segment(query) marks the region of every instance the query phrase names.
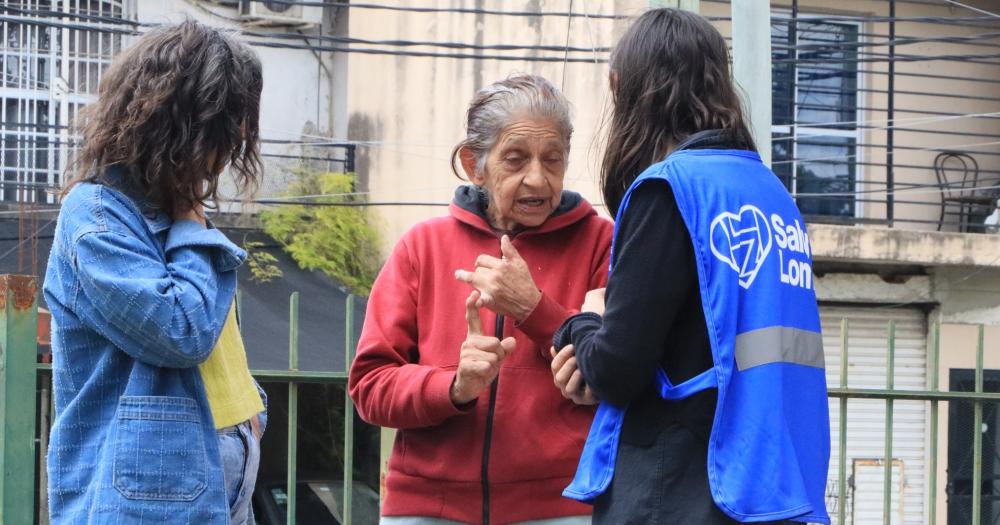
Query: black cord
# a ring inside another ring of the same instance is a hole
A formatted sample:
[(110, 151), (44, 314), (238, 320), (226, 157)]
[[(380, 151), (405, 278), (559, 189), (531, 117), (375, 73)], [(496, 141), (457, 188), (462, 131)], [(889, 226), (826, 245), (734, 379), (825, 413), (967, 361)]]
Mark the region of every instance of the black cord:
[[(501, 50), (528, 50), (589, 53), (610, 51), (610, 47), (582, 47), (539, 45), (503, 44), (482, 45), (459, 42), (446, 42), (398, 40), (376, 40), (328, 35), (240, 30), (239, 34), (250, 37), (299, 40), (307, 42), (312, 39), (337, 43), (350, 44), (380, 45), (401, 47), (424, 46), (454, 49)], [(129, 21), (124, 19), (102, 16), (79, 14), (68, 14), (50, 10), (31, 10), (7, 6), (0, 6), (0, 10), (15, 12), (27, 16), (51, 18), (70, 18), (137, 27), (154, 28), (163, 25)], [(100, 32), (105, 28), (84, 26), (88, 30)], [(127, 34), (141, 34), (140, 30)], [(17, 19), (22, 23), (27, 21)]]
[[(585, 63), (606, 62), (606, 59), (583, 58), (572, 57), (567, 59), (557, 56), (548, 57), (544, 56), (496, 55), (460, 53), (446, 53), (415, 51), (399, 51), (336, 46), (327, 46), (248, 40), (248, 44), (259, 47), (294, 49), (321, 52), (333, 52), (434, 58), (478, 59), (512, 61), (535, 62), (564, 62)], [(139, 31), (126, 29), (104, 28), (72, 23), (61, 23), (5, 16), (0, 16), (0, 22), (16, 23), (46, 27), (73, 29), (133, 36), (143, 34)]]
[(451, 8), (404, 6), (369, 3), (345, 3), (328, 1), (292, 0), (269, 0), (274, 4), (293, 6), (306, 6), (395, 11), (425, 13), (450, 13), (526, 17), (542, 17), (546, 16), (563, 17), (583, 17), (608, 20), (627, 19), (628, 16), (604, 14), (568, 12), (534, 11), (515, 11), (474, 8)]

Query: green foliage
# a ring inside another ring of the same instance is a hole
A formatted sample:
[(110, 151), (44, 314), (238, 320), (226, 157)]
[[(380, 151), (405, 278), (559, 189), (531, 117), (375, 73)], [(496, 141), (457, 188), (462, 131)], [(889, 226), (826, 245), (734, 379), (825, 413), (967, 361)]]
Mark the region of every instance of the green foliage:
[(282, 276), (282, 272), (280, 268), (277, 264), (277, 260), (272, 254), (267, 252), (262, 249), (264, 244), (258, 241), (244, 241), (244, 247), (247, 252), (247, 262), (251, 275), (251, 280), (262, 283), (268, 282)]
[[(354, 293), (367, 296), (378, 270), (378, 237), (365, 206), (300, 205), (288, 204), (262, 213), (261, 218), (266, 233), (282, 244), (285, 250), (303, 269), (318, 270), (341, 282)], [(297, 180), (290, 186), (287, 197), (325, 195), (321, 197), (308, 199), (309, 203), (326, 204), (362, 202), (350, 194), (353, 190), (354, 174), (320, 173), (301, 170), (296, 172)]]

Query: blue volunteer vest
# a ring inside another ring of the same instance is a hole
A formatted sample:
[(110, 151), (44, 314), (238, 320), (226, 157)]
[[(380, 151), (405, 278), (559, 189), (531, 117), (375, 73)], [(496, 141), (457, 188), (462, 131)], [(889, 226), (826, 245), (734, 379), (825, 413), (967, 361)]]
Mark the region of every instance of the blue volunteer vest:
[[(754, 152), (738, 150), (699, 149), (678, 151), (644, 171), (630, 187), (618, 211), (615, 233), (635, 188), (652, 180), (669, 183), (694, 246), (700, 291), (715, 367), (676, 386), (660, 368), (655, 382), (663, 399), (679, 400), (709, 388), (718, 388), (718, 400), (708, 450), (708, 476), (713, 499), (723, 512), (739, 522), (787, 520), (830, 524), (824, 501), (829, 455), (829, 415), (820, 324), (811, 271), (811, 250), (803, 219), (785, 188)], [(625, 408), (601, 402), (587, 440), (576, 476), (563, 496), (589, 503), (605, 491), (612, 480)]]

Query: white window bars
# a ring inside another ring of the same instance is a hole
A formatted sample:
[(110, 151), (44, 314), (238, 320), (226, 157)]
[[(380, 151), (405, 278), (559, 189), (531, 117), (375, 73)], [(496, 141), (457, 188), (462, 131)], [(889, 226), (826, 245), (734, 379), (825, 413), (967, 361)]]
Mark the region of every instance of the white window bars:
[(134, 19), (135, 9), (130, 0), (6, 0), (0, 21), (0, 69), (3, 73), (0, 83), (0, 202), (54, 203), (55, 195), (49, 190), (62, 184), (64, 172), (78, 139), (69, 127), (81, 107), (95, 98), (102, 73), (124, 44), (122, 35), (100, 30), (110, 25), (100, 18)]

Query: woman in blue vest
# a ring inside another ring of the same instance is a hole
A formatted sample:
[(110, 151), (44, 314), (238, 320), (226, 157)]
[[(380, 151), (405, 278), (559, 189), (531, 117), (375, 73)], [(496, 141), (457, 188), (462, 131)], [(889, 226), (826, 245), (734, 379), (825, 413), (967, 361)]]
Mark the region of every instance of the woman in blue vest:
[(602, 172), (603, 195), (609, 211), (617, 216), (608, 289), (591, 292), (580, 314), (569, 318), (555, 335), (554, 379), (565, 395), (579, 403), (601, 401), (575, 480), (563, 495), (595, 504), (594, 523), (718, 524), (740, 522), (829, 522), (824, 502), (829, 446), (829, 422), (818, 311), (812, 284), (810, 248), (804, 222), (783, 185), (759, 158), (731, 76), (725, 40), (704, 18), (682, 10), (662, 9), (646, 12), (626, 31), (612, 56), (610, 78), (613, 106)]

